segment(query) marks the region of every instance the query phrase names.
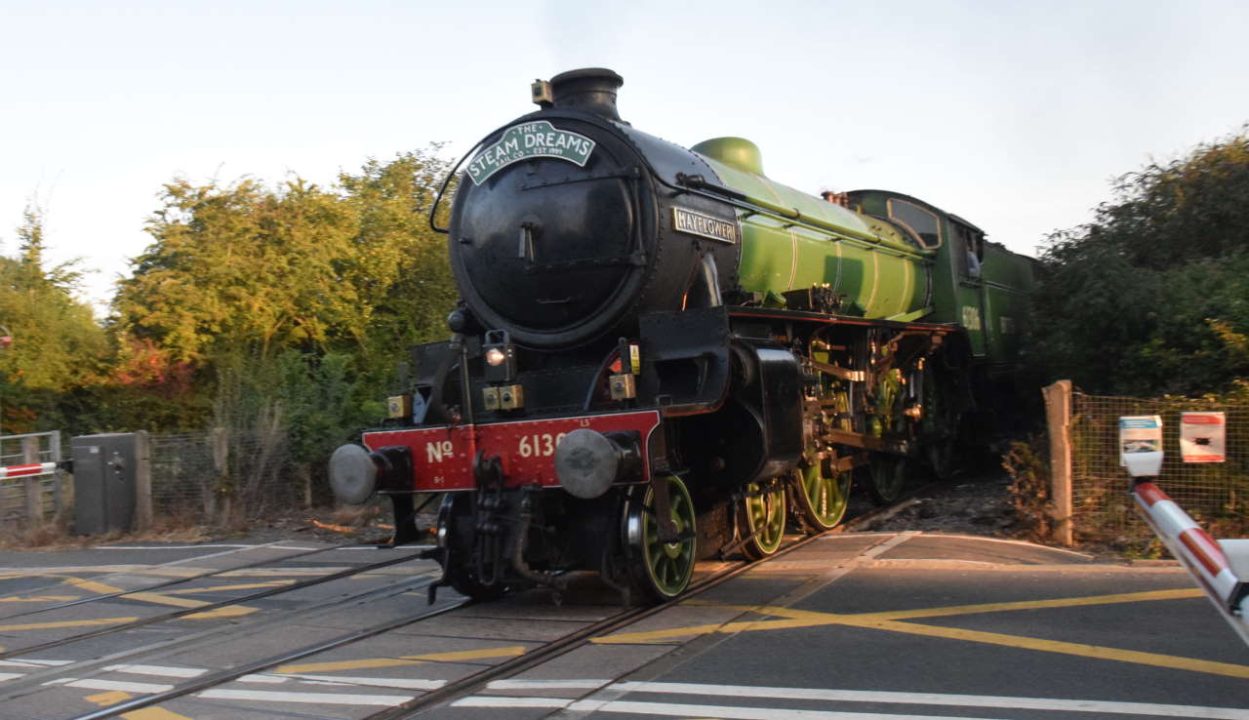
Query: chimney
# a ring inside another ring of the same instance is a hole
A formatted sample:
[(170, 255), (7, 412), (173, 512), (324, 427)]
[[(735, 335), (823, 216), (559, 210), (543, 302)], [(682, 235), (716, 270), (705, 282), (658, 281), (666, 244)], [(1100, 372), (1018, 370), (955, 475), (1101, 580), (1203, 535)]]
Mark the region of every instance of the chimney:
[(554, 108), (576, 110), (596, 114), (615, 121), (621, 121), (616, 104), (618, 88), (623, 84), (623, 78), (612, 70), (603, 68), (584, 68), (561, 73), (550, 79)]

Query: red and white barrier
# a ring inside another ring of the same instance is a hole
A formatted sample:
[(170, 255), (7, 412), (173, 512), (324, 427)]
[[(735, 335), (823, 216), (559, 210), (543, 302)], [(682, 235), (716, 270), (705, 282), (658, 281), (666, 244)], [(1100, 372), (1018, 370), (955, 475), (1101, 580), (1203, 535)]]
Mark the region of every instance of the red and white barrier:
[(0, 479), (34, 476), (48, 475), (54, 473), (57, 468), (57, 463), (51, 462), (10, 466), (0, 466)]
[(1216, 540), (1203, 529), (1160, 489), (1152, 481), (1133, 482), (1132, 494), (1143, 517), (1173, 555), (1187, 568), (1222, 614), (1245, 641), (1249, 643), (1249, 577), (1249, 540)]

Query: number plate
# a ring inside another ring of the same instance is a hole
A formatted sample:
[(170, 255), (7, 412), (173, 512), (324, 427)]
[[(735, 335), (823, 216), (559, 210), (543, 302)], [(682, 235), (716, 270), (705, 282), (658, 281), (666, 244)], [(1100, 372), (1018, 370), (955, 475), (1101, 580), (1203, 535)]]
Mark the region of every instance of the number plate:
[(392, 446), (405, 446), (410, 449), (414, 466), (413, 489), (418, 492), (440, 492), (452, 490), (471, 490), (476, 488), (472, 473), (473, 458), (481, 451), (486, 457), (497, 456), (501, 460), (505, 476), (505, 487), (517, 487), (536, 484), (546, 487), (557, 487), (559, 483), (554, 470), (554, 455), (560, 439), (573, 429), (588, 428), (601, 432), (638, 431), (643, 441), (643, 477), (649, 477), (649, 454), (647, 450), (651, 434), (660, 424), (659, 412), (651, 410), (635, 412), (528, 421), (521, 421), (465, 426), (452, 426), (371, 432), (363, 435), (363, 444), (371, 450)]

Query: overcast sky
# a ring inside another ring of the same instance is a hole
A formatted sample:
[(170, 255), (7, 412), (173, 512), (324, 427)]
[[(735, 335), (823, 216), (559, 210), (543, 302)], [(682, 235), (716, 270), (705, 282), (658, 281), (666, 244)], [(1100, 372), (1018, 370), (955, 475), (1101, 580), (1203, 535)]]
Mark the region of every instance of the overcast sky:
[(686, 146), (723, 134), (748, 137), (762, 148), (765, 172), (775, 180), (809, 192), (875, 187), (911, 193), (970, 220), (1016, 251), (1034, 254), (1048, 232), (1088, 221), (1091, 208), (1110, 197), (1109, 180), (1153, 160), (1168, 161), (1199, 143), (1227, 137), (1249, 120), (1249, 2), (1058, 2), (737, 2), (534, 0), (530, 2), (236, 1), (75, 2), (0, 0), (0, 253), (13, 255), (23, 207), (33, 200), (46, 210), (51, 260), (82, 257), (88, 298), (100, 305), (149, 239), (142, 230), (163, 183), (175, 178), (228, 183), (247, 176), (275, 183), (293, 173), (326, 185), (342, 170), (441, 141), (447, 158), (464, 152), (487, 132), (530, 109), (528, 83), (574, 67), (605, 66), (624, 76), (619, 110), (636, 127)]

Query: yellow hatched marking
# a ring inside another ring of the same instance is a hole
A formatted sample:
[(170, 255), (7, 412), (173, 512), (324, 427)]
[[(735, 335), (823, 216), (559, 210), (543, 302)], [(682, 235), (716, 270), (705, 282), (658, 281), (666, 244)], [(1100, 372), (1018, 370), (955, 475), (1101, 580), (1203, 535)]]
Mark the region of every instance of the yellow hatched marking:
[(122, 691), (109, 691), (101, 693), (87, 696), (86, 700), (100, 706), (109, 706), (114, 705), (131, 698), (132, 694)]
[(1177, 589), (1095, 596), (967, 605), (872, 613), (850, 614), (829, 613), (768, 606), (717, 606), (781, 618), (768, 620), (737, 621), (635, 633), (625, 633), (592, 639), (597, 644), (658, 643), (716, 633), (726, 634), (837, 625), (973, 642), (1210, 674), (1249, 679), (1249, 666), (1177, 656), (990, 632), (933, 626), (899, 620), (1004, 612), (1188, 599), (1204, 596), (1200, 589)]
[[(140, 710), (124, 713), (120, 716), (128, 720), (193, 720), (186, 716), (159, 708), (145, 708)], [(111, 691), (88, 696), (86, 700), (102, 707), (111, 706), (132, 698), (132, 694), (122, 691)]]
[(54, 595), (47, 595), (45, 596), (34, 596), (24, 597), (16, 596), (0, 598), (0, 603), (24, 603), (65, 601), (76, 600), (80, 596)]
[[(151, 592), (137, 592), (126, 594), (127, 599), (154, 604), (189, 609), (204, 607), (213, 604), (206, 601), (174, 596), (167, 594)], [(255, 613), (257, 609), (244, 606), (230, 606), (188, 615), (183, 619), (197, 620), (238, 617)], [(65, 582), (78, 588), (101, 594), (124, 593), (123, 589), (100, 582), (74, 577), (67, 577)]]
[(191, 718), (174, 712), (155, 707), (156, 708), (147, 708), (122, 714), (122, 718), (126, 720), (192, 720)]
[(64, 579), (64, 583), (76, 587), (80, 589), (99, 594), (108, 594), (124, 592), (121, 588), (95, 581), (71, 576)]
[(281, 674), (295, 674), (393, 667), (415, 665), (428, 662), (456, 662), (511, 657), (516, 657), (524, 654), (527, 650), (522, 646), (508, 646), (506, 647), (435, 653), (394, 658), (375, 658), (347, 661), (315, 663), (279, 666), (274, 672)]
[(180, 619), (187, 620), (203, 620), (240, 617), (248, 615), (257, 612), (257, 608), (242, 606), (227, 606), (211, 610), (189, 614)]
[(840, 624), (856, 624), (873, 620), (898, 620), (941, 617), (986, 613), (1090, 606), (1138, 602), (1174, 600), (1203, 597), (1201, 589), (1192, 588), (1055, 599), (980, 604), (858, 614), (839, 614), (770, 606), (745, 606), (709, 604), (702, 601), (687, 601), (690, 605), (711, 606), (786, 618), (781, 620), (738, 621), (634, 633), (624, 633), (592, 639), (594, 643), (605, 644), (660, 642), (718, 632), (727, 633), (748, 631), (788, 629)]
[(1082, 607), (1126, 603), (1164, 601), (1204, 597), (1203, 591), (1198, 588), (1185, 588), (1181, 589), (1162, 590), (1080, 597), (979, 604), (877, 613), (871, 614), (871, 617), (895, 620), (916, 618), (939, 617), (985, 613), (1061, 608)]
[[(849, 614), (828, 613), (781, 607), (722, 606), (743, 611), (789, 618), (781, 621), (753, 621), (725, 624), (726, 628), (736, 625), (750, 626), (752, 630), (762, 622), (769, 624), (764, 629), (782, 629), (806, 627), (827, 624), (856, 624), (869, 621), (892, 621), (925, 618), (950, 617), (964, 615), (1093, 606), (1140, 602), (1164, 601), (1204, 597), (1203, 592), (1197, 588), (1178, 589), (1079, 597), (978, 604), (871, 613)], [(734, 627), (726, 632), (738, 632), (741, 627)]]
[(8, 625), (0, 625), (0, 632), (81, 627), (118, 624), (136, 621), (138, 617), (114, 617), (82, 620), (62, 621)]
[(199, 608), (211, 604), (205, 601), (178, 597), (171, 597), (160, 593), (144, 592), (136, 592), (138, 593), (128, 594), (126, 598), (138, 601), (187, 609)]
[(213, 592), (270, 588), (284, 586), (294, 584), (296, 580), (286, 580), (238, 584), (186, 589), (165, 592), (164, 595), (190, 595)]
[(1083, 644), (996, 633), (891, 621), (869, 621), (862, 623), (862, 627), (902, 633), (988, 644), (1046, 652), (1195, 672), (1245, 679), (1249, 679), (1249, 666), (1168, 655)]

